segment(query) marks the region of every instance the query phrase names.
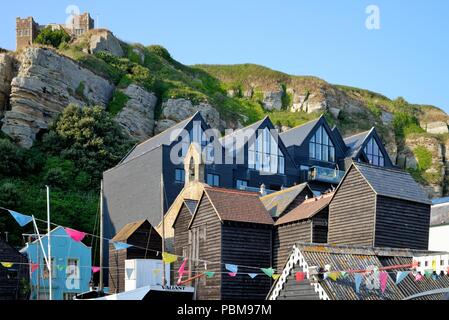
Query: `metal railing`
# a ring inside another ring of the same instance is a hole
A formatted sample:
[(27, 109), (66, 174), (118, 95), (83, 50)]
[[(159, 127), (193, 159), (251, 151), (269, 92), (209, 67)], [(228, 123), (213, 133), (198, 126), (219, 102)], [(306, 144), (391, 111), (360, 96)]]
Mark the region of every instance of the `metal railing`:
[(309, 171), (309, 173), (308, 177), (309, 181), (318, 181), (331, 183), (335, 184), (339, 184), (345, 173), (346, 172), (336, 169), (326, 168), (317, 166), (313, 166)]

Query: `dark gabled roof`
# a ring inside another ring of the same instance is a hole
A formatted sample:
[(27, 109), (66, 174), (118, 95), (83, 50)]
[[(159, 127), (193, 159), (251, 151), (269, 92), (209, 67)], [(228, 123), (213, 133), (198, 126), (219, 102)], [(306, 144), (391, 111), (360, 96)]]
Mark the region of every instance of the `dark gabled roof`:
[(449, 203), (443, 203), (441, 204), (433, 205), (431, 209), (431, 215), (430, 226), (435, 226), (448, 225), (449, 223)]
[(344, 140), (339, 129), (338, 129), (335, 125), (331, 130), (336, 141), (340, 146), (342, 150), (346, 153), (348, 149), (347, 145), (346, 145)]
[(288, 147), (293, 145), (297, 145), (300, 146), (321, 119), (323, 116), (320, 117), (314, 120), (308, 122), (304, 124), (291, 129), (280, 134), (280, 138), (281, 138), (285, 146)]
[[(336, 245), (305, 243), (297, 243), (295, 246), (300, 252), (304, 260), (308, 267), (319, 267), (323, 268), (327, 265), (331, 265), (331, 270), (341, 271), (358, 270), (366, 270), (373, 266), (380, 268), (392, 266), (405, 265), (412, 264), (413, 258), (435, 254), (434, 252), (405, 249), (382, 248), (342, 245)], [(395, 275), (396, 271), (404, 271), (408, 269), (394, 269), (394, 272), (388, 272), (387, 286), (385, 292), (381, 294), (380, 290), (368, 290), (364, 284), (361, 285), (359, 294), (355, 290), (355, 282), (353, 273), (348, 273), (347, 278), (334, 281), (329, 279), (325, 280), (319, 280), (319, 284), (322, 288), (327, 296), (332, 300), (401, 300), (417, 293), (422, 292), (449, 287), (449, 276), (438, 277), (437, 281), (425, 277), (417, 283), (410, 275), (398, 285), (395, 284)], [(295, 274), (291, 271), (282, 290), (287, 290), (290, 297), (300, 296), (300, 287), (294, 286), (295, 282)], [(425, 300), (430, 300), (436, 296), (419, 298)], [(298, 265), (301, 261), (298, 261), (292, 270), (297, 270)], [(275, 288), (279, 279), (273, 284), (272, 289)], [(282, 273), (279, 269), (277, 273)], [(440, 294), (437, 298), (442, 298)]]
[(409, 173), (398, 169), (392, 169), (365, 164), (363, 163), (353, 162), (353, 166), (359, 171), (377, 195), (407, 200), (414, 202), (419, 202), (431, 205), (431, 202), (423, 189), (413, 178)]
[(141, 227), (145, 224), (147, 224), (151, 227), (152, 227), (150, 223), (146, 220), (142, 220), (138, 221), (126, 224), (115, 236), (112, 240), (113, 241), (126, 241)]
[(184, 203), (191, 214), (193, 215), (195, 211), (196, 207), (198, 203), (198, 201), (197, 200), (185, 199), (184, 198)]
[[(250, 192), (238, 190), (212, 187), (205, 187), (203, 197), (207, 196), (221, 221), (229, 221), (251, 223), (255, 224), (272, 225), (275, 223), (259, 198), (260, 194), (255, 192)], [(189, 225), (191, 225), (200, 206), (197, 206), (195, 213)]]
[(328, 206), (332, 198), (333, 193), (329, 193), (324, 195), (306, 200), (301, 204), (279, 219), (275, 224), (276, 226), (284, 224), (303, 220), (311, 218), (324, 209)]
[(371, 128), (373, 129), (363, 132), (362, 132), (346, 138), (344, 138), (344, 141), (347, 147), (348, 147), (348, 151), (347, 156), (352, 158), (356, 158), (360, 152), (366, 140), (370, 135), (372, 132), (374, 128)]
[(256, 131), (268, 117), (269, 116), (267, 116), (262, 119), (246, 127), (236, 130), (232, 133), (230, 134), (220, 138), (219, 140), (224, 147), (225, 143), (226, 142), (234, 141), (229, 138), (240, 136), (238, 135), (244, 134), (247, 130), (251, 130)]
[(152, 150), (162, 145), (169, 145), (173, 142), (171, 139), (171, 134), (176, 130), (185, 128), (189, 122), (199, 115), (201, 117), (200, 113), (198, 112), (193, 116), (186, 119), (176, 124), (170, 128), (155, 136), (141, 143), (134, 147), (131, 151), (120, 163), (125, 163)]
[(308, 188), (312, 192), (313, 192), (310, 188), (307, 183), (303, 183), (280, 191), (269, 194), (260, 198), (265, 207), (271, 215), (273, 217), (278, 217), (282, 215), (289, 206), (304, 189)]

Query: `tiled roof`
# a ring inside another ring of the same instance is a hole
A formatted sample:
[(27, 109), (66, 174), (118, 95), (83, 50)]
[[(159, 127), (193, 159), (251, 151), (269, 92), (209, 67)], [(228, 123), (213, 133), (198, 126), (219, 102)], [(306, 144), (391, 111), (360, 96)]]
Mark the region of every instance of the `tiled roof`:
[(436, 226), (445, 225), (449, 224), (449, 203), (445, 203), (443, 204), (433, 205), (431, 209), (431, 216), (430, 225), (432, 226)]
[(258, 193), (244, 191), (210, 187), (205, 187), (205, 192), (222, 221), (231, 221), (252, 223), (259, 224), (273, 225), (273, 220), (261, 201)]
[(294, 145), (298, 145), (298, 146), (302, 145), (302, 144), (311, 131), (320, 120), (321, 118), (320, 116), (319, 118), (311, 121), (304, 124), (291, 129), (280, 134), (280, 138), (281, 138), (285, 146), (288, 147)]
[(359, 153), (367, 137), (369, 136), (373, 129), (371, 129), (371, 130), (359, 133), (349, 137), (343, 139), (345, 143), (348, 148), (348, 152), (347, 156), (350, 157), (355, 158)]
[(354, 165), (378, 195), (396, 198), (417, 202), (429, 204), (431, 203), (424, 190), (413, 178), (410, 174), (404, 171), (396, 169), (390, 169), (367, 164), (354, 162)]
[(275, 225), (280, 225), (301, 220), (308, 219), (312, 217), (328, 206), (332, 198), (333, 193), (329, 193), (324, 195), (306, 200), (301, 204), (281, 218), (277, 221)]
[(302, 184), (298, 185), (276, 192), (270, 194), (262, 197), (260, 199), (272, 217), (277, 217), (281, 216), (288, 207), (305, 188), (309, 188), (307, 182)]
[(125, 241), (138, 229), (145, 223), (150, 223), (146, 220), (141, 220), (139, 221), (138, 221), (126, 224), (115, 236), (112, 240), (113, 241)]

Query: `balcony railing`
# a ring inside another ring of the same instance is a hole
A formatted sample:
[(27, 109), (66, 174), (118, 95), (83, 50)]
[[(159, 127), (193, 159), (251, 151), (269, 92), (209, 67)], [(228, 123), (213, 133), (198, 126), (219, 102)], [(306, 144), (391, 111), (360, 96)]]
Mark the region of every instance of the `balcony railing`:
[(330, 183), (335, 184), (339, 184), (345, 173), (345, 172), (340, 170), (315, 166), (309, 170), (309, 181), (317, 181)]

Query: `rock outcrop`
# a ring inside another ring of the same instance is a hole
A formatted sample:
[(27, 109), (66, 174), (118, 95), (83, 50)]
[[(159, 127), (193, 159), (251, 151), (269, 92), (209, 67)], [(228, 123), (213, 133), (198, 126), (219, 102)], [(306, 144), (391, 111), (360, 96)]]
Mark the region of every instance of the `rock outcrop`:
[(163, 131), (162, 129), (167, 127), (167, 125), (171, 125), (179, 122), (192, 116), (199, 111), (207, 123), (213, 128), (215, 128), (221, 131), (225, 129), (226, 123), (220, 118), (220, 114), (214, 107), (207, 103), (202, 102), (194, 106), (190, 100), (184, 99), (170, 99), (162, 104), (162, 113), (161, 118), (156, 127), (155, 134)]
[(281, 110), (282, 108), (282, 99), (284, 94), (283, 91), (274, 91), (276, 92), (270, 91), (266, 91), (268, 92), (264, 92), (263, 102), (263, 106), (265, 110)]
[(83, 106), (88, 104), (93, 105), (106, 106), (112, 95), (114, 87), (110, 82), (96, 75), (92, 72), (82, 67), (71, 59), (60, 55), (49, 49), (31, 47), (24, 50), (19, 60), (20, 65), (17, 76), (13, 79), (11, 85), (10, 106), (11, 110), (6, 112), (3, 121), (2, 131), (16, 140), (19, 145), (27, 148), (31, 147), (38, 133), (42, 130), (46, 130), (49, 125), (64, 108), (71, 103)]
[(6, 110), (9, 103), (9, 98), (11, 91), (11, 82), (14, 76), (14, 61), (12, 57), (6, 53), (1, 53), (0, 56), (0, 118), (2, 118)]
[(421, 125), (425, 131), (426, 130), (428, 133), (435, 134), (440, 134), (449, 133), (448, 125), (446, 122), (442, 121), (435, 121), (437, 122), (433, 122), (421, 124)]
[(147, 92), (147, 91), (139, 86), (133, 84), (122, 91), (129, 99), (123, 109), (118, 114), (115, 119), (124, 129), (129, 135), (141, 141), (149, 138), (153, 135), (155, 122), (154, 119), (154, 112), (158, 98), (152, 93)]
[(114, 36), (112, 32), (102, 29), (94, 30), (90, 32), (86, 35), (88, 38), (88, 45), (89, 45), (88, 49), (89, 53), (95, 53), (103, 51), (109, 52), (113, 55), (120, 57), (124, 57), (124, 52), (122, 48), (119, 40)]

